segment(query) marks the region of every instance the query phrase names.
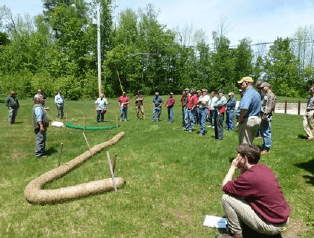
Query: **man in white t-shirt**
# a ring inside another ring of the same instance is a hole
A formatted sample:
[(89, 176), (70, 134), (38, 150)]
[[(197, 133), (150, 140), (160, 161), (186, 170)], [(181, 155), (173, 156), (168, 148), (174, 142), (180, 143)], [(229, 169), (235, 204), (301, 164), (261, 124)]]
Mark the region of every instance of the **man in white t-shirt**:
[(208, 95), (207, 94), (207, 89), (203, 89), (202, 91), (202, 95), (199, 98), (199, 99), (198, 103), (197, 103), (199, 107), (199, 111), (200, 119), (201, 128), (199, 136), (204, 136), (206, 132), (205, 127), (206, 120), (207, 118), (208, 110), (208, 106), (210, 99)]
[[(104, 115), (106, 112), (106, 107), (108, 104), (108, 103), (106, 99), (105, 97), (104, 99), (104, 94), (101, 94), (100, 98), (97, 99), (95, 103), (96, 107), (96, 121), (97, 123), (102, 122), (104, 122)], [(101, 117), (101, 122), (100, 120)]]
[(210, 112), (209, 119), (210, 125), (207, 127), (213, 127), (214, 129), (214, 122), (211, 120), (215, 120), (216, 115), (216, 111), (214, 107), (214, 105), (218, 99), (216, 96), (214, 91), (212, 91), (210, 95), (211, 96), (210, 103), (209, 108), (210, 106)]

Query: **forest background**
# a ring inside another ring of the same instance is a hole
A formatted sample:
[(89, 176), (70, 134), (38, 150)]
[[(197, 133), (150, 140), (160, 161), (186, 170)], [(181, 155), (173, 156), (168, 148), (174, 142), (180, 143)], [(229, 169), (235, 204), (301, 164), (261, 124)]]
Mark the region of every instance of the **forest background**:
[[(256, 80), (268, 81), (276, 95), (291, 97), (306, 97), (308, 86), (314, 83), (314, 25), (300, 26), (291, 38), (277, 38), (272, 45), (260, 44), (260, 52), (267, 52), (263, 54), (253, 54), (251, 38), (244, 38), (235, 46), (231, 46), (227, 35), (227, 19), (222, 17), (216, 31), (213, 31), (210, 42), (203, 30), (186, 27), (182, 30), (169, 29), (157, 20), (159, 12), (151, 3), (137, 11), (127, 8), (120, 13), (117, 22), (113, 21), (113, 10), (115, 6), (111, 0), (101, 0), (101, 35), (102, 79), (103, 91), (108, 98), (121, 95), (122, 88), (130, 95), (134, 95), (138, 89), (148, 96), (158, 90), (162, 95), (170, 92), (179, 93), (186, 87), (205, 88), (213, 90), (237, 91), (237, 82), (241, 77), (249, 75)], [(53, 96), (61, 88), (68, 99), (75, 100), (82, 98), (94, 98), (98, 96), (97, 55), (97, 28), (93, 21), (96, 11), (95, 3), (69, 0), (65, 1), (43, 1), (43, 13), (31, 18), (27, 15), (23, 16), (13, 16), (11, 10), (5, 6), (0, 6), (0, 94), (5, 95), (14, 88), (20, 98), (31, 96), (41, 87), (47, 96)]]

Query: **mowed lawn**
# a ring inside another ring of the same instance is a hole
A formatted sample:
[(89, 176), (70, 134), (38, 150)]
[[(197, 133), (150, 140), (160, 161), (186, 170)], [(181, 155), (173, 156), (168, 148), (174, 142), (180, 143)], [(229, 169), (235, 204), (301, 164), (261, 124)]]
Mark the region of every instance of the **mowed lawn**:
[[(213, 237), (219, 232), (215, 229), (202, 226), (205, 215), (224, 216), (221, 200), (222, 192), (220, 188), (221, 183), (230, 166), (230, 162), (235, 156), (238, 143), (237, 133), (233, 131), (224, 131), (224, 138), (221, 142), (213, 140), (214, 130), (208, 127), (206, 137), (198, 137), (199, 125), (193, 133), (182, 132), (182, 119), (180, 101), (180, 96), (175, 96), (174, 123), (168, 124), (166, 107), (163, 107), (160, 122), (151, 123), (152, 109), (152, 96), (144, 98), (144, 106), (146, 114), (146, 121), (137, 120), (133, 97), (128, 112), (128, 122), (119, 123), (120, 127), (116, 129), (100, 131), (86, 131), (86, 135), (91, 146), (104, 142), (123, 130), (126, 134), (117, 144), (104, 150), (62, 178), (45, 186), (46, 189), (55, 189), (110, 177), (106, 154), (107, 149), (113, 157), (116, 153), (118, 157), (115, 175), (125, 179), (127, 184), (116, 192), (111, 192), (53, 205), (31, 205), (24, 199), (24, 189), (30, 181), (56, 167), (58, 159), (59, 144), (63, 143), (62, 163), (66, 163), (87, 150), (87, 146), (81, 130), (49, 127), (47, 137), (47, 149), (50, 156), (45, 159), (34, 158), (34, 133), (32, 127), (32, 99), (20, 100), (20, 108), (15, 125), (8, 125), (7, 121), (8, 111), (4, 104), (0, 102), (0, 128), (1, 132), (0, 147), (1, 162), (0, 185), (0, 237), (185, 237)], [(278, 178), (291, 209), (290, 224), (283, 237), (314, 237), (314, 143), (304, 141), (305, 135), (302, 124), (302, 116), (275, 114), (272, 124), (273, 146), (270, 154), (263, 155), (260, 162), (270, 167)], [(68, 121), (75, 125), (83, 125), (85, 120), (87, 126), (94, 126), (96, 119), (94, 108), (94, 100), (86, 101), (66, 101), (65, 110), (68, 116)], [(108, 112), (105, 117), (106, 122), (100, 125), (115, 125), (119, 110), (117, 99), (109, 99)], [(51, 108), (49, 114), (52, 121), (56, 119), (56, 110), (51, 97), (45, 104)], [(262, 145), (262, 140), (255, 140), (256, 145)], [(163, 96), (164, 101), (169, 96)]]

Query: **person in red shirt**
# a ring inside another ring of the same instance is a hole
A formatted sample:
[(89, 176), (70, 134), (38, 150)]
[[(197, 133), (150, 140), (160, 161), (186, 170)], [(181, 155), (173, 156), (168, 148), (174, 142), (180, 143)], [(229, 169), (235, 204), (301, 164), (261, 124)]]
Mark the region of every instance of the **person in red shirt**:
[(171, 91), (169, 95), (171, 96), (167, 99), (166, 104), (166, 106), (168, 110), (168, 122), (171, 123), (173, 122), (173, 107), (175, 103), (175, 99), (173, 98), (173, 94)]
[(195, 119), (195, 115), (196, 111), (195, 109), (198, 102), (198, 99), (196, 95), (195, 97), (195, 89), (192, 89), (191, 92), (191, 96), (188, 97), (187, 113), (187, 117), (185, 119), (185, 129), (183, 130), (187, 131), (192, 132), (194, 128)]
[[(277, 179), (271, 170), (265, 165), (258, 163), (260, 158), (261, 152), (257, 146), (248, 144), (242, 144), (237, 148), (238, 156), (232, 162), (231, 166), (222, 183), (222, 189), (224, 192), (222, 199), (223, 206), (226, 216), (228, 222), (229, 234), (219, 234), (215, 238), (242, 238), (242, 232), (241, 221), (256, 232), (269, 235), (275, 235), (280, 234), (284, 226), (288, 224), (290, 212), (290, 208), (285, 199), (281, 188)], [(233, 180), (234, 172), (239, 169), (241, 174)]]
[(124, 93), (123, 91), (122, 96), (119, 97), (120, 114), (120, 123), (124, 118), (124, 121), (127, 121), (127, 113), (128, 105), (130, 101), (128, 96), (127, 96), (125, 91)]

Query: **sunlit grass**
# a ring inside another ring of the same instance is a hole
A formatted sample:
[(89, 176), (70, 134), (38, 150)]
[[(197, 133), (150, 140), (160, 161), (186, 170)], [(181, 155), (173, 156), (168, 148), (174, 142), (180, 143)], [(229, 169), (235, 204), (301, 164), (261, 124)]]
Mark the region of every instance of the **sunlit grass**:
[[(167, 123), (167, 112), (164, 106), (161, 116), (162, 122), (151, 123), (152, 109), (152, 97), (146, 97), (144, 103), (147, 120), (137, 120), (133, 97), (128, 112), (128, 122), (119, 123), (119, 129), (85, 132), (91, 146), (104, 142), (123, 130), (126, 134), (119, 143), (107, 149), (112, 156), (117, 153), (118, 157), (115, 175), (125, 179), (128, 184), (117, 192), (112, 192), (54, 205), (41, 206), (28, 204), (24, 198), (23, 190), (31, 180), (56, 167), (58, 159), (59, 144), (63, 143), (62, 163), (66, 163), (88, 149), (81, 130), (62, 128), (48, 128), (47, 146), (50, 156), (43, 160), (34, 158), (34, 134), (31, 124), (32, 100), (22, 100), (17, 120), (18, 124), (9, 127), (6, 120), (8, 112), (4, 105), (0, 103), (0, 129), (2, 133), (0, 144), (1, 164), (0, 187), (0, 237), (214, 237), (216, 230), (202, 226), (205, 214), (223, 216), (220, 185), (230, 165), (230, 160), (236, 156), (236, 149), (238, 141), (236, 132), (224, 131), (224, 141), (213, 141), (214, 129), (207, 128), (208, 134), (204, 137), (198, 138), (199, 125), (193, 133), (182, 132), (180, 97), (176, 96), (174, 123)], [(302, 116), (276, 114), (272, 123), (273, 143), (271, 153), (262, 157), (261, 162), (271, 167), (279, 180), (291, 209), (291, 225), (287, 232), (287, 236), (296, 230), (295, 223), (303, 228), (296, 233), (300, 237), (314, 237), (313, 224), (314, 144), (303, 140)], [(92, 158), (62, 178), (49, 184), (44, 188), (51, 189), (69, 186), (110, 177), (105, 150)], [(96, 126), (96, 114), (94, 110), (94, 101), (67, 102), (65, 111), (69, 121), (76, 125)], [(115, 125), (119, 110), (116, 99), (109, 99), (108, 112), (105, 117), (106, 122), (99, 125)], [(46, 104), (52, 109), (49, 113), (51, 119), (55, 120), (56, 110), (50, 98)], [(262, 145), (262, 140), (255, 140), (256, 145)]]

